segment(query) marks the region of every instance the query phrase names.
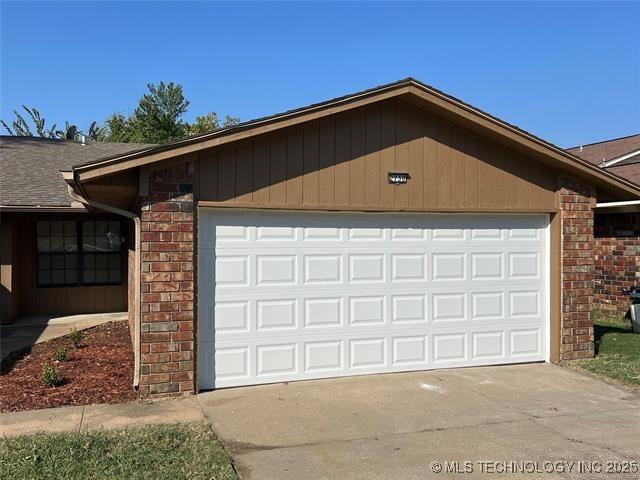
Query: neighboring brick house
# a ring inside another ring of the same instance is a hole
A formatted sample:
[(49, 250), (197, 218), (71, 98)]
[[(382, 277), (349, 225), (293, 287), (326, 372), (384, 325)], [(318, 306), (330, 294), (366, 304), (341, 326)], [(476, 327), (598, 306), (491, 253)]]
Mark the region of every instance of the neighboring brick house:
[[(411, 78), (390, 84), (164, 145), (76, 164), (62, 173), (74, 199), (94, 210), (107, 210), (122, 217), (131, 231), (128, 282), (135, 355), (135, 386), (142, 393), (159, 396), (188, 394), (205, 389), (363, 374), (542, 361), (556, 362), (594, 356), (592, 311), (595, 273), (594, 208), (598, 202), (640, 201), (640, 187), (543, 140)], [(3, 270), (20, 260), (21, 242), (13, 242), (12, 255), (4, 255)]]
[[(595, 275), (594, 304), (603, 310), (624, 314), (628, 308), (628, 298), (620, 291), (623, 287), (627, 288), (640, 283), (640, 202), (624, 202), (597, 205), (595, 212), (594, 238), (595, 242)], [(606, 170), (635, 183), (640, 185), (640, 134), (572, 148), (570, 152)]]

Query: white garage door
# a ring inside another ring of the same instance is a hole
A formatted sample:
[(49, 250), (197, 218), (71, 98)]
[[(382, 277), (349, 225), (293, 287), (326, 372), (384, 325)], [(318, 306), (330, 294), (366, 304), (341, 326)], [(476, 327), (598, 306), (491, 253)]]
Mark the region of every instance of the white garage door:
[(509, 216), (316, 213), (199, 209), (198, 340), (199, 385), (201, 389), (361, 374), (546, 360), (547, 354), (548, 293), (547, 269), (548, 219), (545, 215)]

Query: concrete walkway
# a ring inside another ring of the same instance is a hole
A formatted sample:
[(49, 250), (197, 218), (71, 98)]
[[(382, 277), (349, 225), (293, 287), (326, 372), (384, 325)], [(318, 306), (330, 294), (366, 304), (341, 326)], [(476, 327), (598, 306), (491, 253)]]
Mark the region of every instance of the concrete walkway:
[(127, 312), (119, 312), (117, 313), (107, 313), (72, 315), (52, 315), (30, 316), (19, 318), (13, 324), (0, 326), (0, 360), (2, 360), (13, 351), (35, 344), (66, 335), (73, 328), (80, 330), (88, 328), (111, 321), (127, 320)]
[[(243, 479), (344, 479), (504, 478), (509, 475), (482, 475), (480, 461), (497, 462), (498, 468), (506, 462), (537, 462), (538, 468), (555, 468), (551, 473), (527, 475), (527, 478), (586, 478), (577, 468), (609, 462), (638, 461), (638, 433), (640, 429), (640, 394), (548, 363), (365, 376), (217, 390), (184, 399), (114, 405), (103, 405), (0, 414), (1, 435), (6, 437), (39, 432), (81, 431), (99, 428), (135, 427), (148, 424), (182, 422), (209, 422), (230, 456)], [(472, 462), (473, 473), (463, 475), (432, 471), (434, 463), (455, 462)], [(634, 474), (619, 478), (635, 478)]]
[(207, 419), (196, 396), (181, 399), (163, 400), (152, 402), (132, 402), (110, 405), (94, 405), (56, 408), (18, 412), (0, 413), (0, 438), (41, 433), (78, 432), (94, 429), (136, 427), (153, 424), (187, 422), (206, 422)]

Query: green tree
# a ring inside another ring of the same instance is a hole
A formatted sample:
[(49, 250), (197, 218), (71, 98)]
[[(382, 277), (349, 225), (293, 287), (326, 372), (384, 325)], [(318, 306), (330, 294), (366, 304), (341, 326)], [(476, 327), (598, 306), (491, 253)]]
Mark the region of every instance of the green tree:
[(141, 97), (136, 108), (131, 115), (127, 117), (120, 113), (115, 113), (106, 119), (105, 124), (98, 132), (97, 138), (102, 141), (118, 142), (155, 143), (161, 144), (184, 138), (190, 135), (195, 135), (216, 130), (222, 126), (227, 126), (239, 123), (239, 119), (227, 115), (222, 123), (215, 111), (197, 117), (191, 125), (182, 118), (189, 108), (189, 102), (184, 96), (182, 86), (178, 84), (160, 82), (157, 86), (153, 84), (147, 84), (148, 92)]
[(97, 140), (107, 142), (120, 142), (124, 143), (131, 142), (130, 133), (128, 126), (128, 120), (122, 113), (114, 113), (105, 120), (105, 125), (97, 130)]
[(9, 135), (16, 136), (20, 136), (52, 138), (71, 140), (76, 140), (81, 134), (95, 139), (97, 135), (97, 123), (93, 121), (88, 130), (88, 134), (84, 134), (78, 130), (77, 126), (66, 121), (63, 129), (57, 129), (55, 123), (50, 127), (46, 127), (46, 121), (39, 111), (35, 108), (22, 105), (23, 110), (27, 113), (28, 117), (31, 121), (32, 125), (27, 120), (18, 110), (14, 110), (15, 119), (8, 125), (4, 120), (0, 120), (0, 122)]
[(187, 110), (189, 105), (183, 94), (182, 87), (171, 82), (167, 84), (161, 82), (156, 86), (152, 84), (147, 84), (148, 93), (144, 94), (128, 121), (128, 128), (130, 132), (132, 142), (143, 143), (165, 143), (185, 137), (187, 133), (187, 125), (181, 118)]
[[(188, 125), (188, 131), (189, 135), (195, 135), (207, 133), (217, 130), (221, 127), (220, 121), (217, 114), (214, 111), (209, 113), (195, 118), (194, 122)], [(234, 125), (240, 122), (238, 118), (227, 115), (222, 123), (223, 127)]]
[(161, 144), (184, 138), (190, 135), (196, 135), (239, 123), (239, 119), (226, 115), (222, 123), (215, 111), (199, 117), (191, 124), (182, 119), (190, 104), (184, 96), (182, 86), (178, 84), (160, 82), (157, 86), (151, 83), (147, 85), (148, 91), (139, 100), (137, 106), (131, 115), (127, 116), (121, 113), (114, 113), (106, 119), (103, 126), (99, 126), (96, 122), (92, 122), (86, 132), (80, 132), (76, 125), (65, 122), (64, 129), (57, 129), (55, 124), (47, 128), (45, 120), (37, 109), (23, 106), (26, 115), (14, 109), (15, 119), (10, 125), (0, 119), (0, 123), (10, 135), (25, 136), (35, 136), (73, 140), (77, 140), (80, 136), (99, 141), (129, 143), (152, 143)]

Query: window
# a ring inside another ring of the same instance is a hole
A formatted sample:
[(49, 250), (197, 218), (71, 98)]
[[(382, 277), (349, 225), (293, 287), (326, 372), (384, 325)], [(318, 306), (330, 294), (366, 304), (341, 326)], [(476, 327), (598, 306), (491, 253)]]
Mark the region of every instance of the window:
[(41, 287), (56, 286), (104, 285), (108, 284), (115, 285), (122, 283), (122, 254), (121, 223), (117, 221), (99, 220), (89, 220), (87, 221), (38, 221), (36, 230), (37, 240), (37, 285)]
[(115, 221), (82, 221), (82, 243), (83, 259), (82, 278), (84, 284), (96, 284), (121, 283), (122, 268), (121, 261), (121, 252), (120, 223)]
[(38, 265), (37, 282), (39, 286), (62, 285), (78, 285), (78, 249), (77, 224), (73, 221), (38, 221), (37, 226), (37, 239)]

